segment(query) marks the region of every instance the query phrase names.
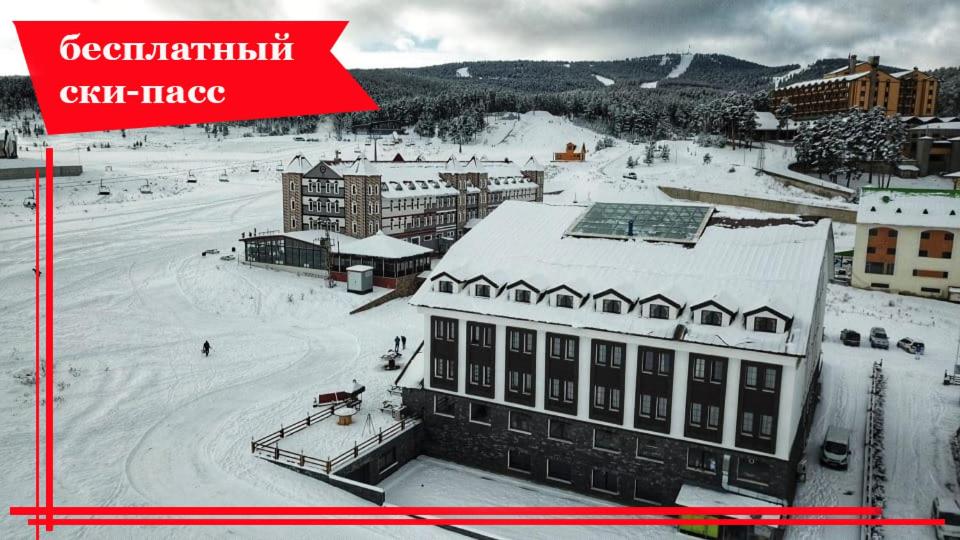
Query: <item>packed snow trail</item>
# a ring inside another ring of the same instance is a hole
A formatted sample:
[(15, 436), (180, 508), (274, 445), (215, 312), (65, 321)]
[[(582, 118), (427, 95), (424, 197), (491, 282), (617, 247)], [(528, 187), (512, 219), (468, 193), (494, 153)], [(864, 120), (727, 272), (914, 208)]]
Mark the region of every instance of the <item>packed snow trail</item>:
[[(682, 53), (678, 63), (667, 75), (665, 79), (681, 77), (686, 72), (693, 60), (695, 53)], [(659, 81), (641, 83), (641, 88), (657, 88)], [(666, 54), (661, 60), (661, 66), (666, 64), (666, 62), (669, 57)]]

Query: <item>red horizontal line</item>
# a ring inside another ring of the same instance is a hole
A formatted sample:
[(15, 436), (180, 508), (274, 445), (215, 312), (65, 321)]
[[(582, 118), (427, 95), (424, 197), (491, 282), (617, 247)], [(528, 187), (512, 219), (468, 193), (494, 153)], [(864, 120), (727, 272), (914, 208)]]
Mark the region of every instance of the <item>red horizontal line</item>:
[(876, 516), (882, 515), (879, 507), (784, 507), (780, 508), (764, 507), (558, 507), (554, 506), (484, 507), (429, 506), (401, 507), (335, 507), (329, 506), (307, 507), (195, 507), (188, 506), (132, 507), (63, 506), (51, 508), (19, 507), (10, 507), (10, 515), (33, 515), (40, 511), (60, 516), (72, 515), (107, 516), (177, 516), (190, 515), (207, 516), (230, 515), (291, 516), (338, 515), (386, 515), (390, 516), (411, 515), (622, 515), (682, 515), (701, 514), (730, 516), (743, 515), (807, 515)]
[(328, 519), (243, 518), (174, 518), (166, 519), (144, 518), (113, 518), (55, 519), (28, 519), (28, 525), (91, 526), (221, 526), (234, 525), (257, 526), (337, 526), (360, 525), (388, 526), (459, 525), (486, 526), (650, 526), (704, 525), (735, 526), (758, 525), (803, 526), (815, 525), (838, 526), (878, 525), (889, 526), (917, 526), (940, 525), (945, 521), (941, 519), (812, 519), (808, 518), (800, 519), (663, 519), (581, 518), (559, 519), (501, 519), (453, 518), (395, 519), (373, 518), (347, 519), (340, 518)]

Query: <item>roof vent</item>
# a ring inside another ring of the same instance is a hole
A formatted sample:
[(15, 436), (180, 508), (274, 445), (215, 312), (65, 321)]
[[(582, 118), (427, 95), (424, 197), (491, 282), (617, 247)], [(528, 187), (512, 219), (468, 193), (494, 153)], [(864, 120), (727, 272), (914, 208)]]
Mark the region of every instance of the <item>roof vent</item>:
[(874, 206), (873, 205), (870, 209), (870, 211), (875, 212), (876, 212), (876, 207)]
[(924, 209), (922, 213), (922, 214), (926, 215), (929, 214), (928, 210), (926, 209)]
[(955, 210), (951, 210), (949, 214), (949, 215), (954, 216), (956, 215), (956, 211)]
[(902, 210), (899, 208), (898, 207), (895, 213), (899, 214), (902, 213)]
[(883, 195), (881, 199), (884, 203), (888, 203), (891, 201), (891, 197), (888, 195)]

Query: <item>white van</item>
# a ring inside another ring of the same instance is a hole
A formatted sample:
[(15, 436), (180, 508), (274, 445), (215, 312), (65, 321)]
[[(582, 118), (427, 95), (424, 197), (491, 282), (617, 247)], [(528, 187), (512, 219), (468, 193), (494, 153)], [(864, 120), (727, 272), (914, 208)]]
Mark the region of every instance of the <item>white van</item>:
[(934, 498), (932, 512), (932, 519), (944, 519), (944, 525), (935, 525), (936, 537), (940, 540), (960, 540), (960, 503), (955, 499), (944, 497)]
[(820, 462), (825, 466), (846, 470), (849, 464), (851, 432), (847, 429), (833, 425), (830, 425), (821, 447)]

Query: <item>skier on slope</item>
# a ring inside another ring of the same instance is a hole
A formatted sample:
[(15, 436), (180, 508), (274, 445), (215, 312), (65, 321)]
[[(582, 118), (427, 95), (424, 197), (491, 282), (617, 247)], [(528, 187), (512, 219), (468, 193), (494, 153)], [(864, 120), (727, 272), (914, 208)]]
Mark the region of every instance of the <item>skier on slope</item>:
[(211, 347), (208, 341), (205, 341), (202, 346), (202, 352), (205, 356), (209, 356), (209, 354)]
[(394, 352), (397, 353), (399, 352), (400, 344), (400, 338), (399, 336), (395, 336), (395, 345)]

